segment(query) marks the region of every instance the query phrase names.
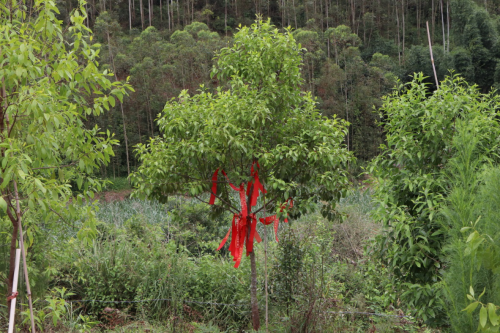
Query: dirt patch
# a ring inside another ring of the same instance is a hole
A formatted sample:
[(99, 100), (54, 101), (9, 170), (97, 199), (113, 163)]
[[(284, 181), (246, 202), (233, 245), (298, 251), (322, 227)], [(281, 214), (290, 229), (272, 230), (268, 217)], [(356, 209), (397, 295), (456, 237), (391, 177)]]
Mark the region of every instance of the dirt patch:
[(130, 195), (132, 191), (131, 189), (124, 189), (126, 190), (114, 191), (109, 191), (98, 193), (95, 196), (96, 200), (103, 201), (107, 203), (112, 202), (118, 201), (122, 201), (130, 197)]

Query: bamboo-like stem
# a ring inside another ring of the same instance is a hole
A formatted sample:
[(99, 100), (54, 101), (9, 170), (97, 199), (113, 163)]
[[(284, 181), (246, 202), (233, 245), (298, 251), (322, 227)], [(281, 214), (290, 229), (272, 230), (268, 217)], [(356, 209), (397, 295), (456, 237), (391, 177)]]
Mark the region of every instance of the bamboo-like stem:
[(427, 32), (428, 38), (429, 46), (431, 61), (435, 79), (437, 89), (439, 89), (439, 84), (436, 71), (434, 62), (430, 36), (428, 21), (426, 21)]

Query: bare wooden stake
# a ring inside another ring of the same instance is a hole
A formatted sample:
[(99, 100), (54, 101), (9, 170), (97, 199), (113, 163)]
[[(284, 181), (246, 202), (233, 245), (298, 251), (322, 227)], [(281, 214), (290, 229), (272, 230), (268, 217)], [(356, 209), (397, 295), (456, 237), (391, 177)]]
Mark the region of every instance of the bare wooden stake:
[(435, 79), (437, 89), (439, 89), (439, 84), (436, 71), (434, 62), (430, 36), (428, 21), (426, 21), (427, 32), (428, 38), (429, 46), (431, 61)]
[[(268, 247), (267, 228), (264, 224), (264, 251), (265, 273), (265, 321), (266, 333), (268, 332), (268, 279), (267, 262), (267, 258), (268, 252), (267, 254)], [(267, 216), (266, 205), (265, 197), (265, 193), (263, 193), (263, 198), (264, 216), (264, 220)]]
[[(20, 246), (23, 262), (24, 273), (26, 281), (26, 286), (29, 304), (31, 321), (32, 333), (35, 333), (34, 315), (32, 302), (32, 298), (29, 281), (27, 268), (26, 253), (24, 246), (23, 234), (22, 223), (22, 215), (20, 207), (20, 200), (18, 190), (17, 181), (13, 180), (14, 193), (16, 204), (16, 214), (17, 220), (20, 236), (19, 235)], [(7, 112), (5, 112), (5, 121), (8, 129), (8, 133), (12, 132), (11, 131), (11, 126), (9, 116)], [(5, 101), (6, 92), (5, 87), (4, 78), (2, 78), (2, 96)], [(12, 147), (12, 142), (9, 142), (11, 149)]]
[[(16, 252), (15, 263), (14, 277), (12, 291), (12, 295), (14, 296), (17, 292), (18, 280), (19, 274), (19, 270), (20, 254), (21, 250), (17, 248)], [(16, 302), (17, 298), (15, 297), (11, 300), (11, 304), (9, 322), (8, 333), (13, 333), (15, 320), (15, 312)]]

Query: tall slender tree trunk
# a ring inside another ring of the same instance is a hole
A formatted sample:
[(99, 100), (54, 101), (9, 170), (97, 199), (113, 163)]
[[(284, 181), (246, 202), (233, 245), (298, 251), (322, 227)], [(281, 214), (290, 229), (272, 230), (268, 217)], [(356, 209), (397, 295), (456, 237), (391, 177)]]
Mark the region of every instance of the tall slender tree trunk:
[(329, 27), (329, 0), (325, 0), (325, 4), (326, 20), (326, 29), (330, 28)]
[(417, 0), (416, 20), (417, 24), (417, 39), (420, 40), (420, 0)]
[(167, 5), (167, 10), (168, 24), (168, 28), (170, 32), (171, 29), (171, 18), (170, 11), (169, 0), (166, 1)]
[(285, 0), (281, 0), (281, 26), (284, 27), (285, 25)]
[[(127, 176), (131, 175), (130, 174), (130, 163), (129, 158), (128, 143), (128, 139), (127, 135), (125, 118), (124, 114), (124, 110), (122, 101), (119, 101), (121, 109), (122, 122), (123, 124), (124, 138), (126, 151), (127, 167)], [(112, 54), (111, 47), (111, 42), (109, 32), (107, 32), (108, 43), (108, 47), (110, 59), (113, 67), (113, 71), (115, 76), (115, 80), (118, 81), (118, 79), (114, 62), (114, 58)]]
[(152, 24), (152, 8), (151, 4), (152, 0), (148, 0), (148, 12), (149, 24), (150, 28)]
[(398, 10), (397, 5), (395, 9), (396, 14), (397, 28), (397, 37), (398, 53), (399, 65), (401, 65), (401, 53), (400, 36), (400, 24)]
[(446, 54), (446, 43), (445, 28), (444, 15), (444, 11), (443, 0), (440, 0), (440, 9), (441, 13), (442, 27), (443, 47), (443, 49)]
[(352, 29), (354, 32), (355, 28), (355, 0), (351, 0), (351, 7), (352, 23)]
[(140, 11), (141, 21), (142, 30), (144, 30), (144, 15), (143, 4), (143, 0), (139, 0)]
[(181, 22), (180, 24), (180, 15), (179, 4), (179, 0), (177, 0), (177, 20), (178, 18), (177, 22), (180, 27)]
[(434, 39), (435, 23), (435, 5), (434, 0), (432, 0), (431, 11), (431, 16), (432, 14), (431, 21), (431, 42), (434, 43)]
[(447, 44), (447, 51), (449, 54), (450, 48), (449, 50), (450, 40), (450, 23), (449, 6), (449, 0), (447, 2)]
[(128, 4), (129, 4), (129, 30), (133, 29), (132, 28), (132, 11), (131, 0), (129, 0)]
[(403, 65), (405, 62), (405, 11), (404, 0), (402, 0), (402, 59)]
[(294, 17), (295, 29), (297, 29), (297, 17), (295, 3), (294, 1), (296, 0), (292, 0), (292, 4), (294, 11)]
[(160, 22), (162, 22), (162, 1), (164, 0), (160, 0)]

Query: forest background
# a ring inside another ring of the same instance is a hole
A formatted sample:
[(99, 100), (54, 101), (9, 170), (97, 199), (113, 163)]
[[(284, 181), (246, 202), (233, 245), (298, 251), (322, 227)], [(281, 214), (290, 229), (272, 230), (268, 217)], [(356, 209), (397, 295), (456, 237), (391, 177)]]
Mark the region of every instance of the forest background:
[[(451, 70), (462, 75), (469, 83), (478, 85), (481, 91), (486, 92), (500, 83), (500, 45), (498, 41), (500, 4), (494, 1), (453, 0), (354, 0), (336, 1), (268, 0), (198, 1), (140, 0), (120, 1), (92, 0), (85, 6), (88, 14), (85, 24), (92, 28), (101, 49), (101, 66), (114, 72), (119, 81), (129, 76), (135, 92), (126, 97), (122, 105), (117, 104), (102, 117), (89, 118), (88, 126), (97, 125), (114, 133), (122, 145), (114, 147), (116, 155), (108, 166), (101, 169), (102, 178), (124, 177), (139, 165), (131, 147), (158, 134), (158, 127), (154, 120), (167, 102), (185, 89), (194, 95), (202, 84), (209, 89), (215, 89), (220, 83), (209, 75), (215, 51), (229, 45), (239, 25), (250, 25), (258, 14), (271, 18), (271, 23), (278, 27), (291, 26), (294, 30), (294, 36), (304, 49), (302, 73), (305, 83), (302, 89), (310, 91), (317, 99), (319, 109), (327, 116), (335, 115), (350, 122), (346, 143), (349, 150), (354, 152), (360, 165), (376, 156), (384, 139), (382, 128), (378, 126), (379, 116), (373, 110), (381, 106), (381, 97), (391, 91), (396, 84), (408, 82), (412, 73), (423, 72), (431, 90), (435, 89), (429, 53), (425, 22), (429, 21), (430, 33), (438, 79), (442, 80)], [(58, 1), (61, 20), (68, 20), (68, 15), (77, 5), (76, 0)]]

